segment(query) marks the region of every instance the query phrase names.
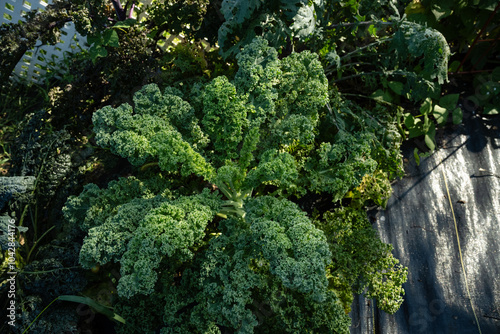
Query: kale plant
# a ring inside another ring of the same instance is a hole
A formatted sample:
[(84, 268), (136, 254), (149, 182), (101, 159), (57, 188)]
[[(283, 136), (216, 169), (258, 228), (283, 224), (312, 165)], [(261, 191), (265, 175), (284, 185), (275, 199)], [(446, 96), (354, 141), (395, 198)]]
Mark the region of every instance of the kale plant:
[[(330, 96), (326, 76), (316, 54), (306, 51), (280, 59), (276, 50), (263, 39), (256, 38), (237, 57), (239, 68), (233, 80), (220, 76), (205, 84), (194, 85), (188, 94), (168, 86), (163, 91), (154, 84), (147, 85), (134, 94), (134, 105), (106, 106), (93, 114), (96, 144), (124, 158), (140, 170), (137, 175), (111, 182), (105, 189), (89, 183), (80, 195), (69, 198), (64, 209), (66, 219), (87, 233), (80, 255), (80, 265), (89, 269), (98, 266), (117, 266), (121, 275), (117, 282), (118, 308), (124, 311), (132, 327), (122, 327), (123, 332), (134, 329), (134, 319), (149, 311), (130, 308), (140, 300), (145, 305), (154, 305), (155, 321), (140, 329), (151, 332), (161, 328), (161, 332), (220, 333), (226, 329), (240, 333), (265, 332), (347, 332), (350, 322), (345, 312), (347, 299), (338, 298), (346, 284), (354, 288), (360, 275), (357, 271), (338, 290), (330, 278), (343, 274), (331, 249), (332, 240), (327, 228), (315, 223), (296, 203), (302, 197), (317, 193), (329, 196), (336, 205), (361, 185), (365, 176), (377, 173), (377, 179), (387, 179), (388, 175), (376, 171), (385, 164), (397, 171), (399, 164), (392, 153), (382, 154), (399, 147), (400, 137), (389, 137), (383, 119), (372, 114), (373, 124), (359, 121), (350, 106)], [(393, 313), (401, 302), (400, 289), (388, 289), (392, 283), (370, 285), (370, 295), (380, 299), (382, 309)], [(389, 253), (376, 251), (379, 260), (374, 262), (370, 274), (374, 277), (379, 270), (395, 270), (400, 276), (381, 275), (398, 287), (406, 278), (405, 272), (397, 268)]]

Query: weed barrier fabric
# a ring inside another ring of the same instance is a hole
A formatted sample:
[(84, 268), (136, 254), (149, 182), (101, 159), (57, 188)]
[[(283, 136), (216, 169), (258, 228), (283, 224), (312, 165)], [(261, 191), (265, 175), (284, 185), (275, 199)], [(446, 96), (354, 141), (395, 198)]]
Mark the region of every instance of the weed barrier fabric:
[[(391, 316), (374, 307), (374, 301), (360, 296), (355, 299), (351, 311), (352, 323), (351, 334), (382, 333), (457, 333), (462, 334), (479, 333), (474, 310), (483, 334), (500, 333), (500, 117), (483, 119), (475, 115), (464, 119), (464, 124), (453, 135), (449, 136), (435, 153), (422, 161), (418, 167), (413, 161), (406, 166), (406, 176), (393, 185), (393, 194), (386, 209), (372, 213), (371, 218), (383, 241), (394, 245), (394, 255), (409, 269), (408, 280), (404, 285), (406, 299), (398, 312)], [(456, 222), (463, 262), (460, 256), (450, 198)], [(462, 261), (466, 274), (466, 279), (462, 267)], [(446, 182), (449, 190), (449, 197), (446, 187)]]

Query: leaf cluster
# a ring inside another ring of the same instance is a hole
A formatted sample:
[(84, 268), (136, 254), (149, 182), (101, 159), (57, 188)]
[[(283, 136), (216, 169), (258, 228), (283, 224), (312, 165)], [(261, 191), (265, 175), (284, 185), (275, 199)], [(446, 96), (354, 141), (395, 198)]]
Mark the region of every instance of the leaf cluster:
[[(409, 20), (426, 25), (441, 32), (450, 44), (453, 52), (461, 53), (466, 51), (477, 36), (478, 32), (484, 27), (485, 23), (489, 22), (487, 30), (490, 34), (497, 29), (500, 23), (499, 18), (495, 15), (491, 16), (499, 2), (492, 0), (468, 1), (447, 1), (424, 0), (417, 2), (413, 1), (405, 8), (405, 12)], [(485, 52), (492, 54), (498, 53), (498, 48), (493, 45), (478, 45), (470, 51), (472, 51), (470, 59), (476, 69), (481, 69), (487, 64), (487, 57), (483, 57)]]
[(286, 0), (268, 1), (255, 0), (249, 1), (232, 0), (222, 2), (221, 11), (225, 20), (218, 30), (218, 41), (223, 57), (234, 56), (239, 53), (241, 47), (249, 44), (256, 37), (262, 37), (269, 41), (270, 45), (278, 49), (290, 47), (293, 37), (303, 41), (312, 34), (317, 27), (317, 22), (321, 17), (325, 6), (323, 1), (290, 1)]
[(325, 231), (334, 260), (329, 268), (329, 283), (337, 292), (346, 310), (350, 312), (350, 306), (353, 300), (353, 293), (360, 293), (364, 292), (367, 297), (377, 299), (378, 307), (389, 313), (396, 313), (403, 301), (404, 290), (401, 285), (407, 280), (407, 269), (399, 264), (398, 260), (391, 254), (392, 246), (381, 241), (376, 232), (372, 227), (363, 209), (344, 207), (329, 212), (325, 212), (321, 220), (315, 222), (318, 227)]
[[(93, 118), (96, 143), (127, 159), (135, 167), (157, 171), (156, 175), (122, 178), (102, 189), (90, 183), (79, 196), (70, 197), (64, 210), (67, 221), (82, 228), (87, 234), (80, 255), (80, 262), (85, 268), (119, 264), (121, 276), (116, 284), (121, 307), (129, 312), (128, 304), (140, 296), (146, 304), (161, 300), (164, 307), (162, 331), (213, 332), (226, 328), (249, 333), (259, 329), (272, 332), (346, 332), (350, 323), (338, 294), (350, 291), (330, 284), (327, 275), (333, 256), (327, 234), (332, 223), (325, 219), (323, 228), (317, 228), (303, 211), (289, 199), (316, 192), (330, 195), (335, 202), (342, 200), (355, 188), (364, 187), (359, 206), (370, 200), (379, 201), (377, 183), (362, 182), (373, 173), (376, 180), (388, 180), (385, 173), (374, 174), (379, 164), (398, 170), (397, 155), (389, 154), (399, 148), (400, 137), (387, 138), (388, 125), (395, 121), (383, 113), (370, 112), (370, 122), (356, 115), (356, 107), (328, 95), (328, 84), (321, 65), (316, 55), (307, 51), (279, 59), (277, 51), (263, 39), (257, 38), (238, 55), (238, 70), (233, 81), (222, 75), (209, 82), (191, 86), (191, 91), (185, 92), (169, 87), (162, 90), (155, 84), (148, 84), (134, 94), (133, 105), (107, 106), (94, 113)], [(400, 297), (383, 295), (384, 289), (373, 288), (373, 295), (397, 304)], [(359, 280), (357, 272), (349, 278), (349, 287)], [(371, 274), (376, 275), (381, 266), (375, 266)], [(388, 257), (387, 251), (378, 257)]]
[(324, 274), (326, 266), (330, 261), (330, 254), (323, 233), (314, 227), (311, 222), (297, 206), (289, 201), (264, 196), (248, 200), (245, 204), (247, 214), (244, 221), (232, 218), (221, 222), (221, 235), (211, 240), (207, 250), (183, 276), (179, 283), (171, 287), (166, 295), (165, 318), (166, 324), (184, 331), (197, 332), (212, 330), (219, 331), (215, 325), (231, 328), (243, 333), (250, 333), (256, 330), (275, 332), (320, 332), (343, 333), (348, 330), (349, 321), (333, 292), (328, 290), (326, 278)]

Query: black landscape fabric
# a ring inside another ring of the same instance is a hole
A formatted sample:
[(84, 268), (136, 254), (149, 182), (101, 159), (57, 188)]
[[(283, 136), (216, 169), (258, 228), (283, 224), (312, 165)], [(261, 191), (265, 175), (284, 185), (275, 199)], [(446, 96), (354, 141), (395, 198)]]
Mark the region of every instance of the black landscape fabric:
[[(353, 304), (351, 314), (353, 322), (350, 333), (457, 333), (461, 334), (478, 333), (489, 334), (500, 333), (500, 116), (486, 118), (474, 114), (464, 116), (464, 124), (443, 139), (441, 147), (429, 157), (422, 160), (418, 167), (413, 161), (406, 166), (406, 176), (393, 185), (394, 193), (386, 209), (373, 213), (372, 219), (384, 242), (393, 244), (395, 256), (409, 269), (408, 280), (405, 284), (405, 301), (396, 314), (390, 315), (378, 310), (371, 301), (359, 296)], [(455, 227), (455, 219), (462, 255), (461, 260)]]

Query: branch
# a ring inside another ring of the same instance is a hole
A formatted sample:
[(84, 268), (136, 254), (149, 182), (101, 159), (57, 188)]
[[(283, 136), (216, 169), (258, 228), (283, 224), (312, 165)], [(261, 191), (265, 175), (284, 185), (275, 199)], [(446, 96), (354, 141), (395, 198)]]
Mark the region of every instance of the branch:
[(353, 26), (364, 25), (373, 25), (371, 24), (378, 25), (391, 25), (395, 24), (392, 22), (384, 22), (376, 21), (378, 22), (372, 21), (361, 21), (363, 22), (358, 22), (344, 23), (334, 24), (326, 27), (326, 29), (333, 29), (337, 28)]
[(135, 7), (135, 1), (134, 1), (131, 6), (128, 17), (126, 18), (130, 19), (132, 18)]
[(111, 0), (111, 1), (116, 12), (117, 13), (118, 21), (124, 21), (126, 18), (126, 13), (125, 9), (122, 6), (120, 0)]

